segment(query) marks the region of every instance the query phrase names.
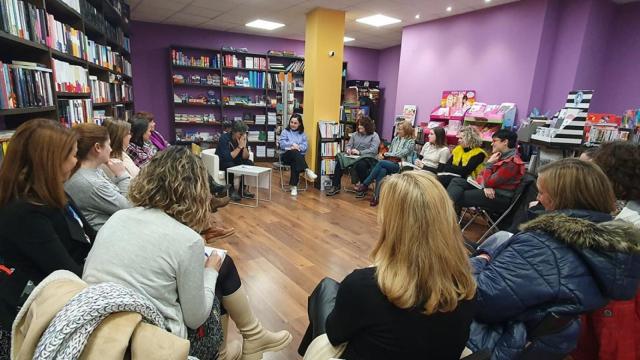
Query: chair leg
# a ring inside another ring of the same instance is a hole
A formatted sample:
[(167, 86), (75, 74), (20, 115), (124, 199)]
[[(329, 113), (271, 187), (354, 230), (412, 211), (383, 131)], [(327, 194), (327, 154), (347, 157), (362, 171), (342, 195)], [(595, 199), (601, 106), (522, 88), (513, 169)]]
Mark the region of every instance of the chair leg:
[(479, 213), (475, 212), (477, 213), (474, 213), (470, 220), (467, 222), (461, 230), (461, 232), (464, 232), (475, 220), (479, 215)]

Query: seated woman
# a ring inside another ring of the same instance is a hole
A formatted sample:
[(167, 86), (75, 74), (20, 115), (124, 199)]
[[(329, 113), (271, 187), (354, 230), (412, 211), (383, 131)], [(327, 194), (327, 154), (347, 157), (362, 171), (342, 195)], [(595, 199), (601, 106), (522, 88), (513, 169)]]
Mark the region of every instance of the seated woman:
[(149, 121), (150, 135), (147, 145), (151, 147), (154, 151), (154, 154), (165, 149), (170, 146), (170, 145), (160, 133), (156, 129), (156, 124), (154, 116), (152, 113), (144, 111), (136, 113), (136, 116), (145, 117)]
[[(110, 158), (113, 163), (121, 162), (124, 166), (131, 179), (133, 179), (138, 174), (140, 170), (126, 152), (131, 138), (131, 124), (125, 121), (117, 120), (111, 120), (107, 119), (102, 125), (106, 128), (109, 134), (111, 150)], [(99, 167), (102, 169), (112, 182), (116, 182), (116, 176), (106, 164), (104, 164)]]
[(483, 169), (483, 162), (487, 156), (486, 152), (482, 149), (482, 140), (474, 128), (470, 126), (466, 126), (461, 128), (457, 136), (459, 143), (452, 151), (452, 155), (447, 163), (442, 168), (438, 175), (439, 180), (446, 189), (453, 178), (460, 177), (466, 179), (469, 175), (475, 179)]
[[(129, 195), (135, 207), (118, 212), (107, 221), (99, 233), (94, 247), (87, 258), (83, 279), (89, 283), (114, 282), (128, 287), (147, 297), (165, 318), (166, 329), (174, 334), (186, 338), (187, 328), (196, 329), (206, 321), (216, 321), (217, 312), (212, 312), (215, 299), (222, 305), (222, 311), (228, 314), (238, 327), (244, 340), (242, 350), (237, 347), (228, 350), (223, 346), (219, 353), (219, 358), (237, 359), (242, 351), (243, 358), (262, 358), (263, 352), (280, 350), (290, 343), (291, 335), (284, 330), (274, 334), (264, 329), (253, 313), (233, 261), (228, 254), (223, 261), (214, 253), (205, 260), (205, 247), (200, 233), (208, 226), (208, 204), (210, 196), (206, 169), (199, 158), (183, 147), (171, 147), (155, 156), (132, 183)], [(208, 353), (209, 358), (219, 349), (202, 349), (197, 347), (205, 343), (196, 342), (190, 351), (194, 354)], [(223, 316), (222, 321), (225, 332), (228, 316)], [(198, 333), (190, 333), (189, 340), (194, 340)]]
[(151, 129), (149, 120), (144, 116), (135, 115), (131, 121), (131, 138), (128, 146), (126, 149), (127, 154), (133, 159), (135, 165), (141, 168), (147, 164), (156, 153), (156, 149), (148, 142), (151, 136)]
[[(216, 153), (219, 157), (220, 161), (220, 170), (226, 172), (228, 168), (240, 165), (255, 165), (249, 158), (250, 154), (247, 144), (247, 134), (248, 127), (243, 121), (235, 121), (232, 125), (231, 131), (222, 134), (217, 145)], [(230, 198), (234, 201), (240, 201), (242, 197), (249, 198), (254, 198), (255, 194), (250, 193), (247, 189), (243, 189), (244, 185), (240, 179), (234, 179), (234, 175), (229, 173), (227, 177), (229, 185), (231, 185)]]
[(476, 287), (454, 210), (446, 192), (434, 177), (424, 172), (410, 171), (389, 176), (382, 189), (379, 215), (382, 231), (371, 255), (374, 266), (356, 270), (344, 279), (337, 290), (334, 307), (326, 319), (326, 346), (337, 346), (347, 342), (346, 348), (342, 354), (333, 354), (339, 358), (352, 360), (401, 359), (459, 359), (469, 335), (469, 328), (476, 309), (474, 298)]
[[(345, 169), (352, 168), (356, 171), (352, 179), (357, 179), (357, 183), (360, 183), (366, 179), (371, 169), (377, 161), (374, 157), (377, 155), (380, 139), (378, 135), (375, 131), (373, 121), (368, 117), (361, 117), (358, 127), (357, 132), (352, 133), (350, 138), (345, 148), (345, 152), (338, 153), (336, 156), (336, 163), (334, 173), (332, 180), (332, 186), (324, 192), (328, 196), (332, 196), (338, 194), (341, 189), (341, 178)], [(356, 158), (348, 156), (355, 156)]]
[(397, 124), (396, 135), (393, 139), (388, 152), (377, 156), (381, 161), (378, 162), (365, 180), (360, 185), (356, 186), (356, 191), (361, 192), (366, 192), (370, 184), (375, 180), (376, 184), (374, 195), (370, 203), (371, 206), (377, 206), (380, 192), (380, 185), (382, 180), (388, 175), (399, 172), (400, 168), (400, 162), (412, 162), (415, 152), (415, 144), (413, 128), (410, 121), (405, 121)]
[[(98, 231), (111, 215), (117, 211), (131, 206), (126, 197), (130, 182), (130, 176), (122, 162), (116, 162), (110, 159), (111, 150), (109, 134), (106, 128), (95, 124), (86, 123), (75, 126), (73, 130), (78, 136), (77, 156), (78, 162), (77, 169), (65, 184), (64, 189), (76, 203), (93, 228)], [(107, 166), (115, 176), (114, 182), (110, 181), (106, 174), (99, 168), (103, 165)]]
[(0, 170), (0, 248), (0, 264), (6, 269), (13, 269), (12, 276), (0, 270), (0, 295), (0, 359), (5, 355), (8, 360), (11, 326), (18, 310), (33, 287), (27, 286), (28, 280), (35, 285), (55, 270), (68, 270), (80, 276), (85, 259), (92, 245), (95, 233), (73, 201), (65, 194), (63, 184), (68, 179), (76, 164), (77, 141), (74, 133), (51, 120), (43, 119), (33, 119), (19, 126), (12, 138)]
[(440, 127), (432, 129), (428, 136), (428, 142), (423, 147), (418, 159), (415, 160), (415, 165), (422, 169), (436, 174), (442, 170), (451, 156), (451, 152), (447, 146), (446, 139), (446, 134), (444, 128)]
[[(581, 317), (582, 327), (580, 339), (576, 350), (570, 356), (576, 360), (585, 360), (598, 359), (602, 360), (633, 359), (640, 358), (640, 291), (636, 291), (635, 299), (626, 301), (611, 301), (605, 306)], [(640, 147), (636, 144), (621, 141), (602, 144), (597, 151), (590, 151), (589, 160), (593, 160), (607, 175), (612, 184), (617, 200), (617, 211), (616, 219), (627, 221), (640, 228), (640, 160)], [(581, 154), (580, 159), (585, 159)]]
[(318, 177), (308, 166), (306, 162), (305, 157), (308, 145), (306, 134), (304, 134), (304, 126), (301, 114), (293, 114), (289, 121), (289, 125), (281, 132), (279, 145), (281, 149), (285, 151), (281, 156), (282, 163), (291, 167), (289, 184), (292, 196), (297, 196), (297, 186), (299, 182), (299, 174), (304, 171), (306, 176), (309, 180), (313, 181)]
[[(509, 237), (492, 236), (479, 247), (477, 256), (471, 259), (478, 286), (478, 314), (473, 324), (468, 346), (473, 351), (487, 349), (493, 353), (492, 359), (512, 359), (517, 357), (528, 342), (531, 349), (541, 358), (566, 355), (576, 346), (580, 325), (577, 316), (601, 307), (611, 299), (631, 299), (636, 295), (640, 273), (640, 230), (629, 223), (612, 220), (610, 213), (615, 210), (615, 195), (606, 175), (596, 165), (573, 158), (568, 158), (554, 162), (539, 169), (538, 186), (538, 199), (548, 212), (521, 226), (522, 232)], [(550, 314), (577, 318), (562, 329), (538, 338), (530, 338), (529, 334)]]

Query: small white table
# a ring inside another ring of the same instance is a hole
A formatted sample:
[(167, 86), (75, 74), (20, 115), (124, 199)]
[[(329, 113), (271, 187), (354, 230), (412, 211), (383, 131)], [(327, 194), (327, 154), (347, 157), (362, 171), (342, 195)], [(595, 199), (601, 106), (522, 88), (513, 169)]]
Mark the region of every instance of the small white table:
[[(233, 174), (235, 176), (243, 176), (242, 184), (247, 185), (244, 178), (249, 177), (254, 178), (256, 191), (255, 198), (255, 205), (249, 205), (238, 202), (231, 201), (232, 204), (250, 207), (258, 207), (260, 198), (260, 188), (268, 188), (269, 194), (269, 198), (262, 198), (263, 201), (271, 201), (272, 168), (244, 165), (239, 165), (237, 166), (231, 167), (226, 170), (226, 179), (229, 184), (229, 174)], [(243, 196), (244, 190), (244, 186), (239, 190), (241, 196)], [(268, 180), (263, 177), (267, 176)], [(253, 182), (249, 185), (254, 185)]]

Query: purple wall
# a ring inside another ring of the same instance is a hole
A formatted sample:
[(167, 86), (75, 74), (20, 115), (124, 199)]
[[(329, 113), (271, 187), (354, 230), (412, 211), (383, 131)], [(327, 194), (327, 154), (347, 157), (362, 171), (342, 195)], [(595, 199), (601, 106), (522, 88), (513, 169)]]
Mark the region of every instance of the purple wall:
[(546, 11), (547, 1), (525, 0), (519, 2), (453, 17), (410, 26), (403, 30), (397, 97), (395, 111), (400, 112), (404, 104), (415, 104), (418, 108), (418, 122), (424, 122), (437, 104), (443, 90), (468, 89), (477, 90), (478, 101), (491, 103), (516, 102), (520, 114), (528, 112)]
[[(304, 42), (300, 41), (198, 29), (171, 25), (147, 23), (133, 21), (131, 25), (132, 37), (132, 58), (135, 107), (137, 111), (149, 111), (154, 113), (157, 121), (159, 131), (165, 135), (169, 134), (170, 121), (169, 116), (172, 98), (169, 89), (170, 80), (168, 47), (172, 45), (218, 49), (223, 46), (246, 47), (250, 52), (265, 53), (269, 50), (292, 50), (301, 56), (304, 52)], [(345, 47), (344, 60), (348, 62), (348, 79), (359, 79), (376, 80), (378, 73), (378, 50), (350, 47)]]
[(382, 50), (379, 57), (377, 78), (380, 82), (380, 87), (382, 88), (383, 94), (380, 106), (380, 114), (382, 114), (382, 118), (378, 120), (382, 131), (379, 135), (385, 138), (389, 139), (393, 136), (391, 132), (395, 115), (395, 109), (397, 88), (401, 46), (396, 46)]
[(595, 112), (611, 112), (620, 114), (626, 110), (640, 107), (640, 81), (637, 80), (640, 73), (640, 27), (637, 22), (640, 17), (640, 3), (634, 3), (616, 7), (615, 17), (610, 25), (611, 31), (607, 47), (600, 48), (605, 58), (591, 109)]

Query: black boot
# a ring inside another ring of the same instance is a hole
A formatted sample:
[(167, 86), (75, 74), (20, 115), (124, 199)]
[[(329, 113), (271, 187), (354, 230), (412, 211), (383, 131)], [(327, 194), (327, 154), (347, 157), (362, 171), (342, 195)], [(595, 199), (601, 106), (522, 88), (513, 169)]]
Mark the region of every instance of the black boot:
[(210, 193), (217, 197), (224, 197), (228, 194), (227, 193), (231, 186), (229, 184), (225, 185), (221, 185), (215, 182), (215, 181), (212, 176), (209, 175), (208, 179), (209, 181)]

